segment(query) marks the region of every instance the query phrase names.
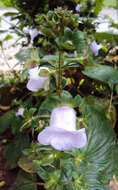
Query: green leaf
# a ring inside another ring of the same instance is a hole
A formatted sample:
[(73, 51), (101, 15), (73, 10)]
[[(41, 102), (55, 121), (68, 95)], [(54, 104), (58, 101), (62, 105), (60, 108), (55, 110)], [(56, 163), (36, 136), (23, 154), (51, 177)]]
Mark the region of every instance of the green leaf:
[(72, 38), (73, 43), (77, 51), (78, 50), (79, 50), (83, 48), (84, 44), (83, 41), (84, 43), (83, 37), (84, 39), (83, 33), (79, 31), (80, 32), (74, 32)]
[(33, 158), (32, 156), (27, 156), (29, 155), (25, 156), (24, 155), (19, 159), (18, 164), (18, 166), (24, 170), (25, 172), (30, 173), (36, 173), (36, 171), (34, 167)]
[(84, 71), (82, 73), (93, 79), (95, 79), (103, 82), (109, 84), (117, 84), (118, 82), (118, 70), (114, 69), (113, 67), (102, 65), (95, 65), (91, 66), (86, 66)]
[(15, 189), (20, 190), (37, 190), (37, 182), (36, 175), (34, 174), (30, 174), (25, 172), (21, 170), (20, 170), (18, 174), (15, 182), (10, 189), (11, 190), (17, 190)]
[(57, 104), (61, 102), (60, 101), (58, 97), (59, 96), (54, 95), (56, 96), (49, 96), (41, 105), (39, 109), (39, 115), (50, 115), (52, 110), (53, 109), (54, 109), (56, 105), (59, 105)]
[(41, 27), (40, 25), (40, 31), (45, 35), (51, 38), (56, 38), (56, 36), (54, 32), (51, 32), (53, 31), (49, 28)]
[(7, 30), (0, 30), (0, 34), (1, 33), (7, 32)]
[(72, 36), (72, 30), (69, 28), (65, 28), (64, 32), (64, 36), (65, 40), (71, 40)]
[(39, 109), (39, 115), (50, 115), (53, 109), (56, 107), (63, 105), (67, 105), (74, 106), (74, 101), (70, 93), (66, 91), (63, 91), (61, 95), (61, 98), (60, 98), (56, 95), (50, 96), (42, 103)]
[(116, 150), (115, 148), (114, 154), (113, 157), (114, 155), (115, 163), (115, 175), (117, 182), (118, 180), (118, 146)]
[(69, 41), (64, 42), (62, 46), (63, 48), (67, 50), (71, 50), (71, 51), (75, 49), (75, 48), (71, 41), (67, 40)]
[(64, 41), (62, 40), (64, 40), (63, 37), (58, 37), (54, 39), (56, 40), (55, 41), (57, 45), (59, 48), (60, 49), (62, 49)]
[(29, 60), (30, 58), (31, 60), (31, 53), (33, 49), (34, 48), (27, 48), (29, 49), (21, 50), (15, 55), (16, 59), (17, 59), (22, 62), (25, 61)]
[(44, 77), (48, 77), (49, 75), (49, 71), (46, 69), (41, 69), (39, 75), (39, 76)]
[(35, 167), (38, 174), (43, 180), (47, 180), (50, 174), (47, 172), (47, 170), (40, 166), (40, 161), (38, 160), (34, 160), (33, 162)]
[(45, 56), (41, 59), (40, 60), (41, 63), (45, 63), (46, 62), (54, 66), (57, 66), (59, 57), (58, 55), (48, 55), (46, 56)]
[(106, 118), (105, 113), (104, 107), (99, 101), (99, 99), (93, 97), (90, 97), (83, 99), (83, 104), (81, 101), (80, 108), (82, 111), (82, 117), (86, 119), (86, 123), (87, 129), (86, 128), (87, 136), (87, 144), (85, 148), (81, 151), (85, 154), (84, 160), (80, 166), (81, 170), (85, 176), (86, 182), (89, 186), (89, 190), (99, 189), (100, 190), (107, 190), (109, 185), (109, 181), (112, 177), (114, 173), (115, 163), (114, 156), (114, 149), (116, 149), (116, 137), (109, 120)]
[(108, 43), (116, 41), (117, 43), (118, 41), (118, 39), (117, 34), (112, 34), (108, 32), (99, 32), (101, 33), (96, 32), (94, 35), (95, 39), (99, 41), (107, 41)]
[(5, 17), (16, 16), (20, 13), (16, 12), (6, 12), (3, 14)]
[(102, 9), (104, 1), (105, 0), (95, 0), (94, 14), (96, 17)]
[(11, 110), (11, 111), (4, 113), (4, 115), (0, 117), (0, 134), (2, 134), (11, 126), (11, 122), (12, 122), (15, 116), (15, 114), (14, 110)]
[(10, 121), (11, 127), (11, 131), (13, 135), (19, 135), (20, 133), (20, 129), (23, 123), (23, 119), (19, 117), (15, 117), (14, 115), (14, 118)]
[(3, 40), (3, 41), (7, 41), (12, 39), (14, 37), (10, 35), (7, 35)]
[(16, 167), (17, 167), (17, 163), (20, 157), (22, 152), (24, 149), (29, 147), (29, 136), (25, 134), (21, 134), (17, 136), (16, 136), (11, 143), (8, 144), (3, 154), (4, 157), (6, 161), (6, 166), (8, 169), (12, 169)]

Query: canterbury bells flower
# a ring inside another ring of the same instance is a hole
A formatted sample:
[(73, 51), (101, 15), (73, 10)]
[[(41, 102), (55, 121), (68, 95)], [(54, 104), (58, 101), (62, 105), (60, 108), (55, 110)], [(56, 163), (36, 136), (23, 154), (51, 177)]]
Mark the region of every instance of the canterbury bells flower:
[(93, 52), (95, 56), (97, 56), (99, 51), (102, 47), (102, 44), (97, 44), (95, 40), (91, 43), (90, 48), (92, 52)]
[(16, 117), (20, 116), (23, 117), (24, 117), (24, 108), (19, 108), (17, 112), (16, 113)]
[(45, 145), (50, 145), (54, 148), (61, 151), (68, 150), (72, 148), (81, 148), (85, 146), (87, 142), (87, 136), (86, 138), (85, 128), (79, 129), (81, 130), (76, 130), (76, 114), (73, 108), (69, 106), (65, 106), (66, 105), (53, 109), (52, 114), (51, 112), (50, 126), (46, 127), (40, 134), (39, 132), (38, 139), (39, 143)]
[(41, 68), (36, 67), (34, 68), (29, 70), (30, 79), (29, 80), (27, 84), (27, 89), (33, 92), (37, 92), (39, 89), (44, 88), (45, 85), (47, 80), (48, 80), (49, 77), (45, 77), (39, 76), (40, 71), (43, 69), (48, 71), (48, 68), (43, 67)]

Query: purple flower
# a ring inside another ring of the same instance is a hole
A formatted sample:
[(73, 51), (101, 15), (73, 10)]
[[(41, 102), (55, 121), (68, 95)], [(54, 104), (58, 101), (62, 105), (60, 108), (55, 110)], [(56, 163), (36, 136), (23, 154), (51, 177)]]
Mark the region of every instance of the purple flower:
[(29, 80), (27, 84), (28, 91), (29, 90), (35, 92), (37, 92), (39, 89), (44, 88), (47, 81), (49, 77), (43, 77), (39, 76), (40, 71), (43, 69), (48, 70), (49, 72), (48, 68), (44, 67), (40, 68), (36, 67), (34, 68), (29, 70), (30, 79)]
[(85, 128), (79, 129), (81, 130), (76, 130), (76, 114), (73, 108), (69, 106), (62, 106), (57, 108), (56, 108), (52, 111), (51, 116), (50, 122), (50, 126), (46, 127), (40, 134), (39, 132), (38, 139), (39, 143), (45, 145), (50, 145), (54, 148), (61, 151), (68, 150), (74, 148), (81, 148), (85, 146), (87, 142), (87, 136), (86, 138)]
[(80, 11), (80, 9), (82, 6), (82, 4), (77, 4), (75, 8), (76, 11)]
[(23, 117), (24, 117), (24, 108), (19, 108), (17, 112), (16, 113), (16, 117), (20, 116)]
[(90, 48), (94, 54), (96, 56), (97, 56), (99, 51), (102, 47), (102, 44), (97, 44), (95, 40), (91, 43)]

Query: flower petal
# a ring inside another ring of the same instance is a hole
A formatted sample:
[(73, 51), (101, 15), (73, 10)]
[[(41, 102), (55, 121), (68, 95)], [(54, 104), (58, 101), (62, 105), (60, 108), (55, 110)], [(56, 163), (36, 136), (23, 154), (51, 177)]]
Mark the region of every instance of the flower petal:
[(82, 4), (77, 4), (76, 8), (75, 9), (76, 11), (80, 11), (80, 9), (82, 6)]
[(44, 88), (44, 86), (46, 82), (46, 80), (49, 78), (47, 77), (40, 77), (37, 79), (32, 79), (34, 78), (29, 79), (29, 80), (27, 84), (27, 89), (33, 92), (37, 92), (39, 89)]
[(102, 47), (102, 44), (97, 44), (95, 40), (91, 43), (90, 48), (92, 52), (93, 52), (95, 56), (97, 56), (99, 51)]
[(35, 68), (29, 70), (29, 72), (30, 78), (34, 78), (35, 79), (39, 77), (40, 69), (39, 67), (35, 67)]
[(30, 28), (29, 31), (30, 36), (32, 41), (33, 41), (35, 37), (39, 34), (39, 31), (35, 28)]
[(72, 107), (68, 106), (63, 106), (53, 109), (51, 116), (50, 122), (50, 126), (52, 127), (56, 127), (71, 131), (75, 131), (76, 129), (76, 113)]
[(39, 74), (42, 69), (45, 69), (49, 71), (49, 69), (45, 67), (40, 67), (42, 68), (36, 67), (34, 68), (29, 70), (30, 79), (29, 80), (27, 84), (28, 91), (29, 90), (35, 92), (37, 92), (39, 89), (44, 88), (45, 85), (48, 78), (49, 77), (40, 77)]
[(19, 108), (17, 112), (16, 113), (16, 117), (20, 116), (24, 117), (24, 108)]
[(50, 145), (54, 148), (61, 151), (66, 150), (68, 150), (72, 148), (81, 148), (85, 146), (87, 141), (87, 139), (86, 135), (85, 130), (84, 128), (80, 130), (76, 131), (68, 131), (64, 129), (55, 127), (46, 127), (40, 134), (39, 132), (38, 139), (39, 143), (45, 145)]

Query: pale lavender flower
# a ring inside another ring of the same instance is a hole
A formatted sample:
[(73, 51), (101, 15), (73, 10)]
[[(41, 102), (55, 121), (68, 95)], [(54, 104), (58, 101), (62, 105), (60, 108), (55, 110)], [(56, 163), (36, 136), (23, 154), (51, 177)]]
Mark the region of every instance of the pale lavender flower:
[(43, 69), (48, 70), (48, 68), (44, 67), (40, 68), (36, 67), (34, 68), (29, 70), (30, 79), (29, 80), (27, 84), (27, 89), (33, 92), (37, 92), (39, 89), (44, 88), (47, 81), (49, 77), (43, 77), (39, 76), (39, 74), (42, 68)]
[(102, 47), (102, 44), (97, 44), (95, 40), (91, 43), (90, 48), (92, 52), (93, 52), (95, 56), (97, 56), (99, 51)]
[(85, 146), (87, 142), (87, 136), (86, 138), (85, 128), (79, 129), (81, 130), (76, 130), (76, 114), (73, 108), (69, 106), (62, 106), (57, 108), (56, 108), (52, 111), (51, 116), (50, 122), (50, 126), (46, 127), (40, 134), (39, 132), (38, 139), (39, 143), (45, 145), (50, 145), (54, 148), (61, 151), (73, 149), (71, 148), (81, 148)]
[(72, 53), (67, 55), (70, 57), (77, 57), (78, 55), (77, 51), (75, 51)]
[(23, 117), (24, 117), (24, 108), (19, 108), (17, 112), (16, 113), (16, 117), (20, 116)]
[(41, 32), (35, 28), (29, 28), (29, 32), (32, 42), (36, 36), (39, 36), (37, 35), (42, 33)]
[(76, 11), (80, 11), (80, 9), (82, 6), (82, 4), (77, 4), (75, 8)]

